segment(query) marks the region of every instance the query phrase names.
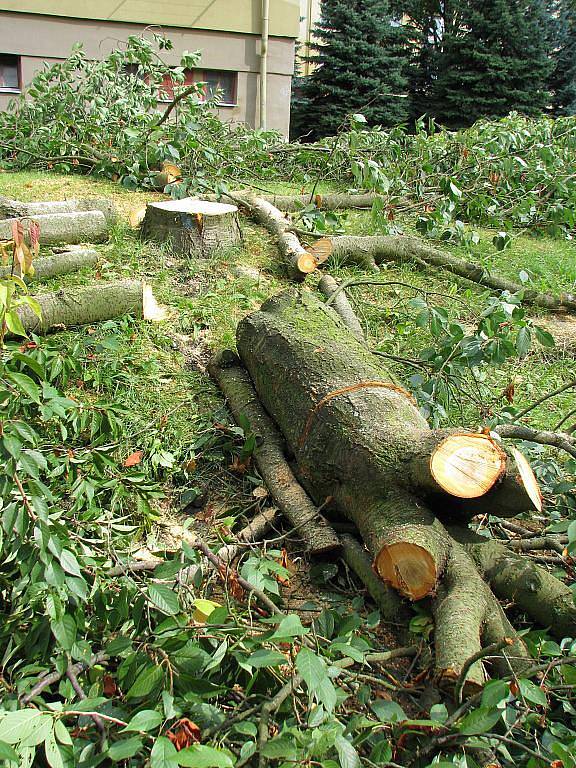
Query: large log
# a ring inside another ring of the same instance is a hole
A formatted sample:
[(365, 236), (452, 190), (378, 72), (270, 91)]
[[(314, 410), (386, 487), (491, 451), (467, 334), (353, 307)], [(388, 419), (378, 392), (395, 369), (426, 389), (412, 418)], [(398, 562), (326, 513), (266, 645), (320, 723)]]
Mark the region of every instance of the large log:
[[(365, 193), (331, 193), (301, 194), (289, 195), (285, 194), (263, 193), (259, 192), (258, 198), (271, 204), (282, 211), (295, 213), (312, 204), (318, 209), (329, 211), (348, 209), (370, 209), (376, 201), (385, 201), (385, 197), (376, 193), (369, 192)], [(210, 196), (209, 199), (219, 199), (224, 198), (235, 199), (253, 195), (252, 191), (244, 189), (232, 191), (218, 196)]]
[(106, 198), (84, 199), (74, 199), (59, 201), (31, 202), (25, 202), (0, 196), (0, 219), (11, 218), (33, 218), (39, 215), (54, 214), (74, 212), (83, 212), (97, 210), (103, 213), (109, 224), (113, 225), (117, 219), (117, 213), (114, 203)]
[(153, 241), (169, 243), (175, 252), (189, 257), (210, 257), (220, 251), (240, 246), (242, 241), (242, 237), (238, 219), (238, 210), (236, 206), (187, 198), (187, 199), (148, 204), (142, 226), (142, 237)]
[[(430, 429), (409, 395), (392, 382), (376, 357), (350, 333), (337, 314), (306, 289), (274, 297), (238, 325), (237, 348), (263, 405), (274, 419), (294, 457), (298, 477), (317, 505), (331, 497), (335, 509), (355, 522), (374, 560), (375, 570), (384, 581), (413, 601), (432, 594), (436, 629), (436, 663), (438, 676), (445, 681), (457, 680), (469, 658), (480, 652), (483, 642), (498, 643), (510, 637), (510, 663), (522, 665), (527, 654), (475, 564), (475, 552), (452, 537), (443, 522), (453, 513), (452, 500), (456, 499), (464, 512), (482, 498), (492, 514), (499, 515), (499, 497), (534, 511), (541, 499), (533, 499), (514, 457), (509, 457), (489, 435)], [(479, 661), (465, 674), (472, 688), (482, 683), (485, 674)], [(546, 582), (548, 593), (565, 593), (562, 583), (550, 576)], [(498, 582), (499, 594), (514, 600), (513, 588), (507, 590), (504, 576)], [(558, 626), (576, 633), (576, 617), (571, 615)], [(486, 568), (487, 579), (494, 580), (493, 569)]]
[[(107, 241), (109, 234), (108, 223), (103, 213), (98, 210), (89, 211), (56, 213), (50, 214), (34, 215), (33, 219), (40, 227), (40, 246), (48, 246), (67, 244), (94, 243)], [(12, 238), (12, 222), (17, 219), (1, 219), (0, 224), (0, 239), (8, 240)], [(25, 235), (27, 238), (27, 219), (18, 219), (23, 221)]]
[[(97, 263), (99, 256), (98, 252), (92, 249), (74, 248), (74, 249), (61, 251), (50, 256), (34, 259), (33, 264), (34, 272), (30, 275), (26, 275), (24, 278), (26, 282), (47, 280), (55, 277), (77, 271), (86, 267), (93, 266)], [(5, 277), (13, 272), (11, 266), (0, 267), (0, 277)]]
[(128, 279), (109, 283), (100, 283), (87, 287), (43, 294), (34, 297), (40, 306), (41, 314), (40, 318), (27, 306), (21, 306), (17, 311), (26, 332), (40, 334), (69, 327), (95, 323), (129, 314), (141, 319), (157, 319), (161, 314), (150, 287), (141, 281)]

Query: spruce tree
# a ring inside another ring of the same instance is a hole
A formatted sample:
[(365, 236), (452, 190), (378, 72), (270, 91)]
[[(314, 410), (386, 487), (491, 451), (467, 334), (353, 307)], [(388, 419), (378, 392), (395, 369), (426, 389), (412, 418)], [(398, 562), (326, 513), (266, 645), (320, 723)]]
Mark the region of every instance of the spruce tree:
[(549, 99), (546, 84), (550, 69), (545, 31), (546, 17), (542, 0), (463, 0), (458, 3), (452, 16), (445, 16), (445, 27), (438, 59), (438, 75), (433, 87), (429, 112), (450, 128), (460, 128), (471, 124), (480, 117), (500, 117), (513, 110), (529, 115), (540, 114), (547, 106)]
[(552, 55), (553, 67), (549, 81), (549, 86), (552, 93), (552, 106), (554, 114), (560, 116), (576, 115), (576, 7), (571, 0), (558, 0), (553, 3), (551, 10), (552, 42)]
[(313, 139), (335, 134), (346, 121), (346, 116), (361, 111), (369, 124), (389, 126), (399, 124), (408, 117), (408, 99), (399, 97), (406, 94), (407, 40), (405, 28), (393, 20), (389, 0), (323, 0), (321, 20), (314, 33), (318, 43), (313, 46), (315, 53), (309, 58), (315, 65), (313, 72), (307, 77), (295, 82), (293, 106), (293, 134)]

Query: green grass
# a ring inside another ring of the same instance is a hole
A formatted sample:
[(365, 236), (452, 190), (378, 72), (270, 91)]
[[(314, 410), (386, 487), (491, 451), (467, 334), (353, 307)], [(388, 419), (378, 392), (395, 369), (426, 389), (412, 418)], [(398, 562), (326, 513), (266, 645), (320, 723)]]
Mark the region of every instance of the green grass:
[[(160, 324), (113, 322), (93, 331), (84, 328), (55, 336), (52, 341), (64, 350), (78, 341), (95, 356), (85, 363), (102, 371), (102, 387), (93, 394), (120, 402), (129, 413), (125, 453), (144, 447), (148, 472), (165, 478), (168, 501), (173, 511), (180, 509), (180, 492), (195, 489), (222, 501), (235, 514), (253, 503), (251, 480), (234, 477), (221, 457), (222, 436), (213, 423), (226, 419), (221, 398), (204, 369), (212, 350), (234, 346), (235, 327), (242, 316), (258, 307), (269, 296), (288, 286), (273, 240), (261, 228), (243, 220), (244, 247), (208, 260), (185, 260), (156, 245), (142, 242), (126, 222), (129, 211), (162, 196), (126, 190), (109, 181), (44, 173), (0, 174), (0, 195), (27, 200), (107, 196), (113, 199), (122, 215), (109, 243), (98, 247), (101, 257), (97, 273), (102, 281), (135, 276), (150, 282), (159, 301), (170, 308), (170, 318)], [(426, 332), (416, 327), (406, 300), (425, 291), (449, 294), (453, 299), (430, 296), (430, 300), (446, 306), (454, 318), (472, 327), (487, 294), (478, 286), (458, 282), (448, 274), (409, 265), (390, 265), (380, 276), (383, 281), (406, 283), (402, 286), (368, 286), (351, 290), (351, 295), (371, 341), (386, 353), (411, 357), (431, 342)], [(472, 254), (446, 244), (446, 248), (517, 281), (520, 269), (528, 271), (536, 287), (556, 293), (573, 290), (576, 283), (576, 246), (571, 242), (523, 236), (515, 237), (509, 250), (498, 253), (491, 244), (493, 232), (480, 230), (481, 242)], [(515, 404), (523, 407), (574, 376), (574, 359), (555, 350), (534, 349), (524, 360), (510, 362), (490, 373), (490, 396), (481, 408), (468, 403), (449, 412), (449, 422), (479, 427), (494, 407), (501, 407), (504, 388), (513, 381), (516, 392)], [(552, 429), (561, 416), (576, 405), (576, 395), (567, 393), (533, 411), (533, 425)], [(344, 218), (347, 233), (370, 234), (376, 230), (368, 212), (349, 212)], [(42, 291), (95, 282), (93, 269), (46, 283)], [(147, 458), (159, 443), (174, 455), (174, 466), (166, 475)], [(340, 279), (362, 275), (360, 270), (333, 265), (331, 272)], [(396, 377), (405, 380), (415, 372), (410, 367), (389, 363)], [(402, 221), (404, 231), (413, 233), (413, 221)], [(274, 191), (295, 191), (287, 185), (274, 184)], [(195, 470), (185, 470), (193, 456), (196, 460)], [(107, 379), (107, 370), (117, 373)]]

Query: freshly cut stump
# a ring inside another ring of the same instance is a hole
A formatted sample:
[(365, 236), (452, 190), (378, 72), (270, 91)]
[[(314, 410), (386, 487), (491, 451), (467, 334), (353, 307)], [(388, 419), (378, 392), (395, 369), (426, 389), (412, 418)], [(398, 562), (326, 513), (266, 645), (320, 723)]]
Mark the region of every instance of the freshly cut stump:
[(142, 238), (159, 242), (168, 242), (176, 253), (191, 257), (209, 257), (221, 250), (241, 246), (242, 238), (238, 216), (238, 208), (233, 205), (185, 198), (187, 199), (148, 204), (142, 225)]

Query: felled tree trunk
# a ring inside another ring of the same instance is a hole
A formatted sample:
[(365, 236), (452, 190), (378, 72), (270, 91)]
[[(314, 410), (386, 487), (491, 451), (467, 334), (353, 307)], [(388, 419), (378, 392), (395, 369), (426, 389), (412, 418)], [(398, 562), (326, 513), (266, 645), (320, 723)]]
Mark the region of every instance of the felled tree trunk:
[[(383, 196), (376, 193), (358, 193), (354, 194), (342, 193), (313, 194), (288, 195), (280, 194), (265, 194), (259, 193), (258, 198), (267, 202), (284, 212), (297, 212), (311, 204), (321, 210), (330, 211), (349, 209), (369, 209), (378, 200), (386, 200)], [(252, 194), (247, 190), (237, 190), (229, 193), (231, 199)]]
[(91, 211), (96, 210), (102, 212), (110, 225), (114, 224), (117, 219), (117, 212), (113, 202), (105, 198), (85, 199), (75, 199), (60, 201), (32, 202), (24, 202), (0, 196), (0, 219), (9, 218), (31, 218), (41, 215)]
[(331, 255), (340, 262), (350, 262), (359, 264), (371, 270), (377, 269), (379, 264), (386, 261), (401, 262), (412, 262), (441, 268), (463, 278), (497, 290), (505, 290), (513, 293), (522, 292), (525, 303), (535, 305), (548, 310), (576, 312), (576, 294), (564, 293), (557, 296), (540, 292), (489, 272), (477, 264), (456, 257), (449, 253), (428, 245), (417, 238), (401, 236), (341, 236), (332, 238), (323, 238), (308, 249), (312, 256), (319, 247), (324, 253), (328, 248)]
[[(281, 431), (298, 467), (298, 477), (318, 505), (329, 499), (340, 512), (354, 521), (374, 559), (374, 568), (382, 579), (413, 601), (435, 593), (436, 663), (439, 677), (447, 681), (457, 679), (466, 660), (481, 650), (481, 639), (509, 636), (511, 629), (465, 546), (451, 538), (442, 521), (451, 500), (457, 498), (465, 516), (467, 502), (482, 497), (493, 513), (498, 516), (500, 495), (509, 502), (511, 494), (525, 510), (535, 509), (537, 484), (532, 474), (522, 477), (502, 447), (487, 435), (458, 431), (430, 430), (409, 394), (393, 384), (375, 356), (347, 330), (336, 313), (306, 290), (276, 296), (239, 324), (237, 336), (238, 351), (252, 378), (260, 400)], [(483, 682), (482, 664), (475, 663), (468, 674), (472, 685)], [(522, 658), (526, 653), (513, 633), (514, 655)]]
[(18, 314), (25, 331), (40, 334), (75, 326), (96, 323), (130, 314), (140, 319), (159, 319), (161, 314), (150, 287), (138, 280), (123, 280), (110, 283), (100, 283), (87, 287), (38, 295), (34, 297), (40, 306), (41, 314), (40, 318), (26, 304), (18, 309)]
[(142, 226), (142, 234), (143, 238), (159, 242), (168, 242), (176, 253), (191, 257), (209, 257), (223, 250), (241, 246), (242, 239), (238, 216), (238, 210), (236, 206), (187, 198), (188, 199), (148, 204)]
[[(68, 274), (79, 270), (89, 266), (93, 266), (97, 263), (99, 255), (96, 250), (77, 248), (79, 249), (67, 250), (46, 257), (35, 259), (33, 262), (34, 274), (24, 276), (25, 282), (47, 280), (58, 276)], [(0, 277), (4, 277), (12, 273), (12, 268), (8, 266), (0, 268)]]
[[(48, 246), (67, 244), (94, 243), (107, 241), (109, 234), (108, 223), (103, 213), (97, 209), (92, 211), (70, 212), (34, 215), (33, 219), (40, 227), (40, 246)], [(15, 219), (1, 219), (0, 224), (0, 239), (12, 239), (12, 223)], [(27, 219), (23, 219), (25, 237), (27, 237)]]

